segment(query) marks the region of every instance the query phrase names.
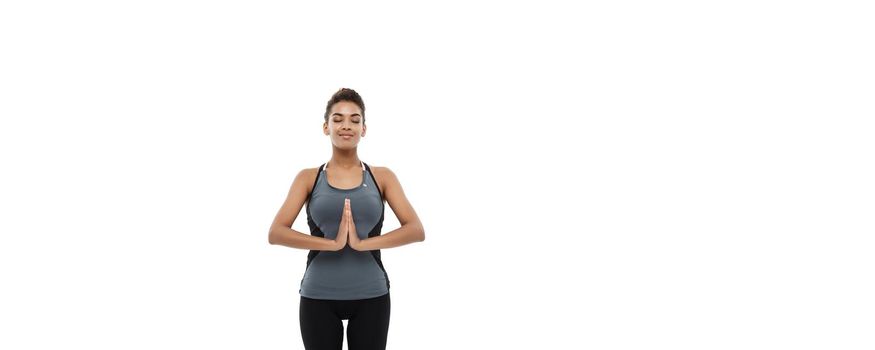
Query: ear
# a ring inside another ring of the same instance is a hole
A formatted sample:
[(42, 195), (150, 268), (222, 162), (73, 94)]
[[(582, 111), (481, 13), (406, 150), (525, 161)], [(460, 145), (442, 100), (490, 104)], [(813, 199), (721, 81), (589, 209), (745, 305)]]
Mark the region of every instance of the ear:
[(325, 122), (323, 124), (323, 132), (326, 136), (330, 134), (328, 128), (328, 124), (329, 123)]
[(363, 124), (362, 127), (362, 131), (361, 136), (364, 137), (366, 133), (367, 128), (366, 125)]

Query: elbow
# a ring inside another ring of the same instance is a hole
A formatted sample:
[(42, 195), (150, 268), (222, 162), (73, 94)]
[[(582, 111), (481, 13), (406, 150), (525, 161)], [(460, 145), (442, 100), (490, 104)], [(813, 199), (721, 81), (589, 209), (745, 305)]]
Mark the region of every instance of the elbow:
[(276, 235), (275, 234), (273, 229), (272, 228), (269, 230), (268, 237), (268, 243), (271, 245), (273, 245), (277, 243)]
[(420, 228), (419, 233), (420, 231), (419, 238), (418, 242), (423, 242), (425, 239), (425, 232), (423, 227), (421, 225)]

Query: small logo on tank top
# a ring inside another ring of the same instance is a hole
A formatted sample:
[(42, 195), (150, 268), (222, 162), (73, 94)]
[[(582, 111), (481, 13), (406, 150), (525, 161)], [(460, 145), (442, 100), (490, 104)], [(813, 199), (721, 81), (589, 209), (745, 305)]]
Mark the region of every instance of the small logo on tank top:
[(363, 184), (363, 187), (367, 187), (367, 184)]

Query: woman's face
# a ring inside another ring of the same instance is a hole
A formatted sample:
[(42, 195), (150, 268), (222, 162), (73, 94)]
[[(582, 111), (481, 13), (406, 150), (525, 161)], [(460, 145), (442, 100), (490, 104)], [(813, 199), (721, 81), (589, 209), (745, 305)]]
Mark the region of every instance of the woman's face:
[(361, 110), (355, 103), (348, 101), (341, 101), (334, 104), (331, 108), (327, 121), (323, 126), (324, 133), (329, 136), (333, 145), (338, 148), (343, 149), (349, 149), (356, 148), (360, 138), (364, 136), (366, 129), (361, 114)]

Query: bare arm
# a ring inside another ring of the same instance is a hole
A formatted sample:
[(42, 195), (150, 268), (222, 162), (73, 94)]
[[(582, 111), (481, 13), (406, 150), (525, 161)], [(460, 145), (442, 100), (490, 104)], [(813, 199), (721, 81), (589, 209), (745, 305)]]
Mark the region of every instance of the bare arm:
[(399, 228), (383, 234), (365, 239), (360, 241), (353, 249), (361, 251), (375, 250), (396, 247), (412, 243), (424, 241), (423, 236), (421, 226), (415, 226), (411, 224), (406, 225), (403, 225)]
[(314, 236), (297, 231), (288, 227), (278, 227), (271, 230), (269, 234), (269, 243), (275, 245), (280, 245), (294, 248), (314, 250), (335, 251), (339, 250), (337, 241), (321, 237)]
[(291, 186), (286, 199), (279, 210), (273, 222), (270, 227), (268, 240), (269, 244), (286, 246), (293, 248), (315, 250), (336, 251), (342, 249), (346, 243), (345, 241), (333, 240), (327, 238), (314, 236), (300, 232), (291, 228), (295, 220), (307, 199), (312, 184), (315, 179), (315, 173), (310, 169), (304, 169), (298, 173)]

